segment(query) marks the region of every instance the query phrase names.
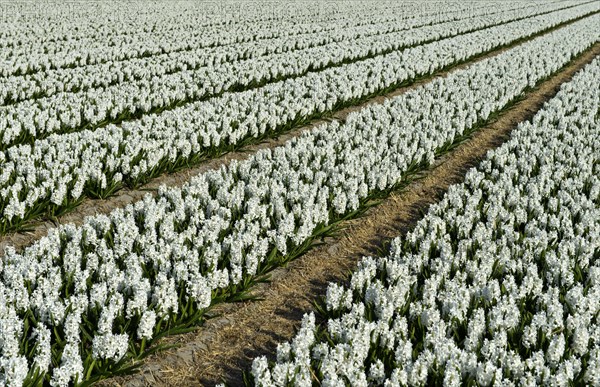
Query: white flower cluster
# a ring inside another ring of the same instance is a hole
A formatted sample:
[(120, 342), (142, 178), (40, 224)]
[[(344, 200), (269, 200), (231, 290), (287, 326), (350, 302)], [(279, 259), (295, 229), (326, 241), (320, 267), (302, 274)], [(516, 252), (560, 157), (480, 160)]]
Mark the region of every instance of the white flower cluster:
[(596, 59), (581, 71), (529, 122), (521, 123), (508, 142), (490, 153), (480, 166), (469, 171), (463, 184), (452, 186), (442, 201), (431, 207), (428, 213), (406, 237), (394, 239), (387, 257), (363, 259), (346, 287), (331, 283), (326, 295), (327, 325), (321, 328), (330, 341), (316, 341), (314, 317), (305, 317), (298, 335), (291, 343), (279, 345), (275, 364), (270, 366), (265, 357), (257, 358), (251, 367), (256, 386), (310, 386), (316, 383), (323, 386), (412, 385), (551, 386), (600, 385), (600, 176), (600, 59)]
[[(143, 200), (111, 213), (88, 218), (82, 226), (61, 226), (19, 254), (9, 248), (0, 264), (0, 336), (4, 344), (0, 350), (0, 374), (16, 385), (37, 367), (50, 375), (53, 384), (64, 385), (76, 378), (83, 379), (84, 361), (89, 356), (106, 362), (121, 359), (128, 351), (128, 341), (152, 338), (164, 323), (192, 305), (201, 311), (211, 304), (213, 295), (252, 277), (268, 265), (273, 252), (288, 254), (307, 240), (322, 226), (357, 208), (372, 193), (393, 187), (412, 166), (432, 161), (436, 151), (462, 134), (519, 95), (527, 87), (567, 62), (571, 56), (589, 46), (584, 21), (539, 38), (377, 105), (373, 105), (349, 116), (344, 124), (336, 122), (322, 126), (272, 150), (262, 150), (248, 160), (199, 175), (180, 189), (162, 187), (155, 199), (149, 195)], [(297, 361), (303, 361), (306, 346), (301, 341), (292, 347)], [(382, 380), (385, 364), (376, 364), (371, 371), (371, 380)], [(369, 290), (369, 300), (382, 299), (383, 288)], [(48, 361), (48, 353), (61, 361), (58, 365)], [(24, 354), (23, 345), (36, 349), (32, 359), (31, 350)], [(380, 308), (377, 313), (389, 313), (389, 308)], [(289, 353), (282, 348), (282, 359)], [(494, 294), (494, 287), (484, 294)], [(360, 330), (371, 329), (369, 323)], [(426, 371), (427, 362), (420, 366)]]
[[(75, 200), (85, 194), (86, 187), (98, 187), (102, 189), (124, 179), (135, 180), (165, 166), (175, 164), (221, 147), (232, 146), (248, 138), (263, 135), (293, 124), (298, 119), (327, 111), (340, 105), (421, 75), (425, 75), (461, 60), (532, 34), (564, 20), (569, 20), (582, 10), (573, 8), (564, 12), (542, 16), (535, 24), (528, 19), (493, 27), (366, 60), (337, 67), (240, 93), (227, 93), (221, 97), (189, 105), (157, 115), (148, 115), (139, 120), (126, 122), (119, 126), (112, 125), (92, 131), (88, 130), (62, 135), (54, 135), (30, 145), (13, 146), (0, 154), (0, 210), (6, 223), (26, 217), (51, 204), (58, 205)], [(551, 73), (598, 39), (599, 32), (589, 26), (599, 24), (600, 17), (596, 15), (584, 19), (546, 36), (534, 46), (538, 50), (553, 53), (539, 68), (515, 67), (515, 77), (530, 77), (528, 84)], [(502, 86), (508, 90), (523, 85), (516, 83)], [(554, 42), (570, 35), (574, 36), (571, 41)], [(537, 53), (531, 50), (529, 60), (534, 60)], [(467, 117), (455, 117), (459, 122)], [(498, 98), (498, 103), (507, 102)]]
[[(140, 2), (134, 13), (128, 16), (122, 5), (116, 6), (110, 3), (95, 2), (90, 4), (76, 3), (84, 10), (89, 9), (83, 18), (69, 17), (71, 3), (43, 3), (29, 14), (34, 15), (43, 12), (44, 18), (33, 18), (28, 22), (10, 23), (0, 43), (0, 76), (16, 75), (55, 69), (76, 67), (185, 51), (197, 48), (236, 44), (246, 42), (325, 31), (342, 30), (350, 26), (374, 24), (392, 19), (391, 14), (397, 19), (427, 17), (434, 23), (445, 12), (459, 15), (485, 7), (474, 9), (469, 5), (447, 1), (435, 4), (392, 4), (382, 1), (368, 3), (339, 3), (303, 2), (296, 5), (267, 1), (252, 2), (246, 7), (236, 7), (235, 2), (224, 3), (211, 13), (207, 8), (220, 5), (216, 2), (158, 1), (151, 4)], [(47, 16), (52, 14), (50, 7), (57, 7), (68, 16), (60, 20)], [(125, 20), (114, 19), (114, 13), (125, 13)], [(510, 8), (519, 8), (519, 1), (506, 4)], [(572, 1), (568, 4), (576, 4), (582, 1)]]
[[(221, 45), (167, 53), (153, 56), (70, 68), (42, 71), (20, 76), (11, 76), (0, 79), (0, 104), (12, 103), (33, 98), (48, 97), (57, 93), (82, 91), (142, 80), (147, 80), (186, 70), (198, 70), (202, 67), (207, 67), (210, 72), (216, 72), (223, 63), (239, 61), (292, 51), (301, 51), (315, 47), (321, 47), (320, 54), (326, 54), (330, 51), (339, 49), (334, 43), (349, 42), (369, 38), (368, 42), (383, 44), (380, 39), (398, 40), (394, 33), (419, 27), (428, 27), (420, 31), (430, 35), (428, 40), (445, 37), (452, 30), (454, 35), (461, 30), (481, 28), (487, 25), (503, 22), (561, 9), (566, 6), (549, 3), (539, 6), (526, 5), (519, 8), (505, 8), (503, 3), (499, 10), (495, 8), (484, 8), (458, 20), (455, 12), (445, 13), (433, 23), (431, 15), (407, 19), (402, 15), (392, 15), (383, 22), (358, 25), (342, 29), (337, 28), (297, 35), (290, 35), (229, 45)], [(197, 82), (208, 82), (198, 77), (201, 73), (188, 71), (184, 81), (193, 75)], [(284, 64), (277, 55), (271, 62)], [(446, 28), (438, 32), (436, 26), (442, 23)], [(276, 67), (270, 66), (274, 72), (281, 71)], [(357, 57), (361, 54), (352, 52), (353, 56)], [(489, 15), (484, 21), (479, 18)], [(41, 102), (48, 106), (50, 101)], [(383, 49), (374, 46), (375, 51)], [(137, 87), (141, 87), (142, 83), (136, 83)], [(451, 29), (452, 25), (459, 26)]]
[[(120, 116), (125, 110), (129, 113), (143, 112), (183, 101), (198, 99), (237, 87), (284, 76), (300, 75), (309, 70), (313, 71), (327, 65), (345, 62), (426, 41), (436, 40), (493, 25), (562, 9), (556, 3), (538, 7), (529, 7), (516, 15), (513, 8), (502, 12), (488, 8), (457, 21), (455, 14), (443, 15), (448, 21), (431, 24), (431, 17), (393, 20), (374, 26), (370, 25), (311, 34), (295, 35), (232, 45), (204, 48), (124, 61), (117, 61), (96, 65), (46, 71), (0, 79), (0, 102), (27, 100), (18, 104), (0, 109), (0, 127), (14, 126), (27, 130), (27, 122), (35, 122), (35, 135), (79, 127), (85, 124), (96, 124)], [(0, 138), (5, 143), (22, 134), (11, 128), (12, 139), (0, 130)], [(590, 11), (599, 8), (594, 3), (577, 9)], [(34, 100), (29, 98), (50, 97)]]

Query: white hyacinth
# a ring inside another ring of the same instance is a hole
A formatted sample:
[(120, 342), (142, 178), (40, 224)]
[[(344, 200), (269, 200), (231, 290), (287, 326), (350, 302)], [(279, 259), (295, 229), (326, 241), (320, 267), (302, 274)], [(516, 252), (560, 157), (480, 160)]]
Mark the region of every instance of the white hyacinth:
[[(468, 172), (465, 183), (451, 187), (440, 203), (431, 206), (429, 212), (407, 236), (395, 239), (387, 257), (363, 259), (346, 286), (330, 284), (327, 293), (327, 322), (320, 333), (330, 340), (313, 343), (312, 374), (323, 384), (351, 382), (363, 386), (360, 375), (367, 375), (372, 385), (438, 385), (457, 386), (474, 382), (478, 385), (538, 385), (559, 386), (600, 384), (598, 275), (600, 244), (600, 191), (591, 188), (600, 185), (600, 126), (597, 121), (600, 108), (600, 59), (596, 59), (575, 76), (530, 122), (521, 123), (507, 143), (489, 153), (479, 167)], [(252, 370), (256, 385), (267, 385), (272, 381), (263, 357)], [(404, 292), (397, 292), (397, 283), (404, 279), (413, 281), (408, 302)], [(342, 303), (346, 291), (354, 291), (350, 306)], [(277, 358), (273, 369), (290, 363), (288, 358)], [(263, 366), (260, 373), (253, 372), (259, 364)], [(302, 330), (310, 329), (311, 325), (304, 323)], [(402, 328), (396, 329), (396, 321), (401, 321)]]

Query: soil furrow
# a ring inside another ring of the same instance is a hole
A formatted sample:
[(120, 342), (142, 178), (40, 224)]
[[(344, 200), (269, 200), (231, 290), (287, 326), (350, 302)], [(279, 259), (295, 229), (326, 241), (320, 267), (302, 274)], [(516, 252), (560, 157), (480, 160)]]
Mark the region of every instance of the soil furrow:
[[(182, 386), (213, 385), (224, 381), (231, 385), (242, 385), (242, 371), (248, 369), (254, 357), (262, 355), (272, 356), (278, 342), (291, 339), (304, 313), (313, 310), (313, 302), (326, 291), (327, 283), (332, 281), (343, 282), (347, 274), (363, 256), (376, 254), (389, 240), (410, 230), (432, 203), (438, 201), (450, 185), (461, 182), (467, 170), (478, 164), (488, 151), (502, 144), (519, 122), (528, 120), (551, 98), (558, 92), (561, 84), (568, 81), (580, 69), (600, 54), (600, 41), (564, 68), (561, 72), (551, 77), (491, 123), (473, 134), (471, 138), (437, 160), (434, 165), (400, 192), (394, 193), (376, 206), (371, 208), (360, 218), (345, 222), (343, 232), (336, 238), (331, 238), (288, 265), (272, 272), (270, 283), (257, 286), (253, 293), (262, 300), (237, 304), (221, 304), (214, 309), (221, 315), (207, 321), (200, 331), (165, 339), (164, 344), (179, 344), (178, 348), (162, 352), (146, 360), (137, 374), (105, 380), (100, 385), (121, 386)], [(376, 103), (380, 98), (368, 103)]]

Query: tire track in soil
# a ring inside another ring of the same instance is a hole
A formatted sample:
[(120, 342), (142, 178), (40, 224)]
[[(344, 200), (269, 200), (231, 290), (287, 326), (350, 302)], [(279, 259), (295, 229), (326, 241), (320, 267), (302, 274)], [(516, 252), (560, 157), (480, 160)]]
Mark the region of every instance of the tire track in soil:
[[(153, 355), (142, 364), (139, 373), (122, 377), (115, 377), (99, 382), (103, 386), (186, 386), (213, 385), (223, 382), (233, 386), (243, 385), (242, 372), (250, 367), (253, 357), (265, 355), (272, 359), (278, 342), (290, 340), (299, 326), (303, 314), (314, 310), (313, 301), (325, 293), (328, 282), (343, 282), (348, 272), (354, 269), (361, 257), (375, 254), (390, 240), (411, 230), (429, 206), (441, 198), (450, 185), (462, 182), (467, 171), (481, 161), (490, 149), (494, 149), (504, 142), (519, 122), (529, 120), (550, 99), (557, 93), (563, 83), (569, 81), (573, 75), (600, 54), (599, 41), (557, 74), (542, 83), (522, 100), (485, 127), (474, 133), (471, 138), (437, 160), (431, 168), (421, 174), (421, 178), (412, 182), (404, 189), (391, 195), (359, 218), (345, 222), (341, 237), (326, 239), (324, 244), (311, 250), (285, 267), (272, 271), (270, 283), (258, 285), (253, 292), (261, 301), (218, 305), (213, 311), (221, 316), (206, 321), (201, 331), (164, 339), (163, 344), (179, 344), (180, 347)], [(416, 84), (364, 104), (377, 103), (418, 86)], [(343, 119), (349, 112), (360, 108), (354, 107), (338, 114), (337, 118)], [(470, 62), (441, 75), (468, 66)], [(487, 57), (498, 54), (502, 51), (490, 53)]]

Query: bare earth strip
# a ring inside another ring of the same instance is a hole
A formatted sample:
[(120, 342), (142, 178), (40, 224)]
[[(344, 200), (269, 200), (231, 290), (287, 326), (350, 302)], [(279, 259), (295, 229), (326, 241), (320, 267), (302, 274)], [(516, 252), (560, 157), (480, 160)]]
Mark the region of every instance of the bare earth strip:
[[(440, 198), (450, 185), (461, 182), (467, 170), (478, 163), (489, 151), (504, 142), (518, 123), (529, 119), (558, 91), (561, 84), (570, 80), (573, 74), (600, 54), (600, 42), (592, 47), (557, 74), (544, 82), (524, 99), (502, 114), (492, 123), (476, 132), (470, 139), (436, 161), (435, 165), (402, 191), (393, 194), (377, 206), (370, 209), (360, 218), (345, 222), (342, 236), (331, 239), (291, 263), (285, 268), (276, 269), (272, 274), (272, 281), (255, 289), (254, 294), (263, 300), (253, 302), (220, 305), (215, 308), (221, 315), (206, 322), (201, 331), (165, 339), (166, 344), (181, 344), (177, 349), (160, 353), (146, 360), (138, 374), (104, 380), (100, 385), (123, 386), (181, 386), (214, 385), (223, 381), (233, 386), (242, 384), (242, 371), (249, 367), (253, 358), (260, 355), (272, 356), (278, 342), (291, 339), (304, 313), (313, 310), (313, 301), (325, 293), (328, 281), (343, 282), (347, 273), (354, 268), (361, 256), (374, 255), (389, 240), (410, 230), (429, 206)], [(407, 90), (401, 89), (385, 97), (389, 98)], [(342, 119), (353, 108), (338, 115)], [(377, 98), (372, 104), (385, 98)]]
[[(308, 124), (292, 130), (282, 135), (264, 141), (258, 144), (246, 146), (238, 151), (229, 153), (194, 167), (184, 169), (177, 173), (161, 175), (142, 187), (134, 190), (124, 188), (120, 190), (113, 196), (105, 200), (93, 199), (86, 199), (72, 211), (55, 219), (37, 221), (26, 225), (23, 230), (6, 234), (0, 236), (0, 259), (4, 254), (5, 247), (12, 246), (18, 251), (34, 242), (47, 234), (49, 230), (61, 224), (71, 224), (79, 225), (83, 223), (86, 217), (98, 214), (109, 214), (114, 208), (124, 207), (140, 200), (147, 194), (155, 194), (159, 186), (164, 185), (175, 187), (181, 186), (200, 173), (226, 165), (232, 160), (242, 160), (247, 158), (258, 150), (280, 146), (290, 139), (328, 121), (335, 120), (343, 121), (350, 112), (359, 110), (371, 104), (380, 103), (384, 100), (404, 93), (438, 77), (444, 77), (453, 72), (489, 57), (497, 55), (519, 44), (516, 42), (504, 48), (495, 50), (446, 71), (437, 72), (418, 81), (407, 87), (401, 87), (385, 95), (373, 98), (363, 103), (337, 111), (328, 118), (316, 120)], [(542, 35), (549, 33), (560, 26), (556, 26), (545, 31)], [(565, 23), (569, 24), (575, 20)]]

